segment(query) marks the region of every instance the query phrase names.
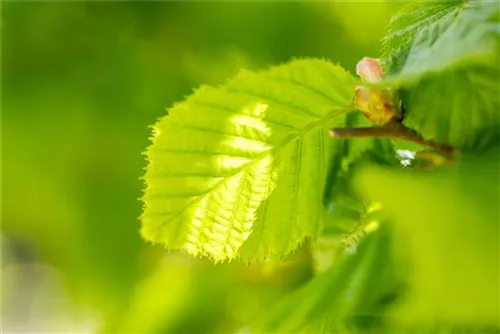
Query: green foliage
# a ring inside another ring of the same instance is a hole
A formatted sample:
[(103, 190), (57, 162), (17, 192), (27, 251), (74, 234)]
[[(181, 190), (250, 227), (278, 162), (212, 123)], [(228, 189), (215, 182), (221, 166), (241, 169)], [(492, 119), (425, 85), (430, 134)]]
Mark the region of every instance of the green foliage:
[[(9, 332), (68, 333), (231, 333), (235, 331), (261, 333), (348, 333), (373, 334), (500, 333), (500, 210), (500, 106), (499, 8), (497, 0), (417, 1), (408, 4), (389, 22), (387, 35), (380, 44), (386, 19), (405, 3), (389, 0), (366, 2), (312, 1), (293, 2), (45, 1), (7, 1), (0, 4), (2, 52), (1, 65), (2, 173), (2, 331)], [(356, 110), (348, 110), (358, 83), (351, 74), (362, 57), (380, 57), (385, 69), (385, 80), (364, 89), (390, 88), (373, 101), (368, 93), (366, 101), (380, 102), (381, 110), (391, 110), (384, 98), (397, 92), (406, 126), (428, 139), (458, 148), (446, 165), (431, 165), (424, 156), (447, 159), (446, 152), (418, 152), (424, 147), (406, 141), (377, 138), (332, 139), (327, 128), (374, 126)], [(156, 248), (139, 238), (137, 217), (144, 208), (141, 232)], [(149, 126), (158, 118), (152, 144), (148, 142)], [(273, 64), (285, 64), (262, 72), (238, 71), (263, 69)], [(343, 69), (317, 57), (340, 62)], [(147, 170), (142, 152), (147, 146)], [(290, 63), (290, 57), (308, 57)]]
[[(390, 22), (388, 35), (382, 42), (382, 60), (388, 77), (372, 86), (398, 90), (404, 114), (402, 123), (427, 140), (452, 146), (461, 152), (454, 166), (425, 174), (413, 166), (411, 157), (402, 165), (394, 149), (403, 147), (400, 142), (377, 138), (367, 138), (338, 141), (328, 138), (326, 129), (333, 126), (361, 127), (369, 125), (359, 113), (351, 112), (353, 95), (358, 82), (345, 70), (326, 61), (311, 59), (298, 60), (258, 73), (244, 71), (221, 87), (203, 87), (174, 107), (154, 127), (153, 143), (147, 150), (148, 161), (141, 232), (145, 239), (196, 256), (205, 256), (218, 262), (238, 258), (251, 261), (271, 256), (285, 257), (307, 238), (313, 237), (303, 250), (311, 254), (316, 276), (300, 289), (257, 317), (243, 332), (283, 332), (402, 331), (408, 328), (429, 329), (459, 327), (498, 326), (498, 278), (498, 257), (491, 256), (498, 248), (498, 199), (498, 164), (492, 163), (499, 152), (485, 153), (489, 147), (498, 147), (500, 136), (500, 7), (494, 2), (470, 1), (416, 3), (407, 7)], [(473, 149), (485, 155), (470, 155)], [(422, 221), (422, 212), (426, 212), (426, 221)]]
[(262, 73), (243, 72), (223, 86), (217, 88), (203, 87), (183, 102), (173, 107), (154, 127), (153, 143), (147, 151), (149, 165), (145, 177), (147, 187), (145, 192), (142, 234), (147, 240), (162, 243), (170, 248), (181, 249), (194, 256), (208, 256), (218, 261), (238, 257), (249, 260), (259, 259), (270, 254), (286, 255), (308, 236), (316, 236), (322, 227), (321, 209), (328, 154), (326, 129), (333, 124), (343, 124), (342, 119), (350, 104), (356, 80), (341, 68), (326, 61), (316, 60), (298, 60)]
[(378, 312), (375, 306), (380, 306), (378, 298), (384, 293), (387, 285), (386, 276), (389, 269), (389, 254), (390, 242), (386, 231), (376, 231), (368, 235), (358, 246), (354, 246), (348, 253), (344, 253), (337, 263), (324, 273), (318, 275), (315, 279), (280, 302), (251, 325), (251, 332), (256, 333), (306, 333), (337, 332), (350, 324), (344, 322), (345, 318), (353, 314), (361, 314), (368, 317)]
[[(416, 173), (412, 171), (389, 171), (374, 166), (366, 167), (359, 173), (356, 181), (357, 185), (367, 196), (382, 201), (384, 209), (393, 217), (395, 249), (413, 259), (411, 275), (407, 277), (412, 288), (399, 308), (394, 310), (393, 321), (399, 325), (414, 325), (455, 324), (463, 326), (480, 326), (486, 324), (499, 325), (499, 306), (500, 255), (498, 251), (500, 231), (499, 227), (500, 213), (498, 209), (500, 176), (499, 146), (482, 154), (466, 153), (458, 164), (428, 173)], [(424, 220), (420, 214), (423, 210), (427, 214)]]
[(498, 83), (500, 79), (500, 8), (496, 2), (473, 1), (466, 6), (462, 6), (432, 23), (424, 26), (416, 33), (408, 50), (406, 61), (399, 71), (387, 80), (386, 84), (402, 88), (402, 99), (407, 111), (404, 124), (420, 133), (424, 138), (462, 148), (480, 148), (488, 145), (500, 135), (500, 87)]
[(382, 61), (385, 68), (389, 73), (398, 73), (404, 65), (414, 39), (417, 34), (423, 29), (443, 18), (452, 16), (464, 2), (460, 0), (440, 1), (412, 2), (408, 4), (395, 15), (391, 19), (387, 27), (388, 34), (382, 40)]
[(312, 276), (307, 248), (302, 247), (284, 260), (277, 258), (249, 265), (240, 260), (214, 266), (210, 260), (193, 258), (144, 242), (138, 233), (142, 203), (136, 199), (142, 195), (145, 158), (139, 153), (149, 146), (150, 125), (165, 114), (164, 108), (183, 98), (201, 84), (219, 85), (243, 68), (254, 70), (289, 61), (291, 57), (327, 57), (351, 69), (361, 55), (375, 54), (379, 48), (377, 40), (383, 35), (384, 22), (400, 4), (372, 2), (362, 22), (369, 27), (359, 38), (345, 38), (357, 29), (358, 20), (352, 20), (358, 4), (342, 2), (269, 2), (91, 1), (7, 1), (1, 3), (1, 76), (2, 232), (2, 328), (4, 332), (73, 333), (229, 333), (251, 319), (259, 309), (266, 309)]

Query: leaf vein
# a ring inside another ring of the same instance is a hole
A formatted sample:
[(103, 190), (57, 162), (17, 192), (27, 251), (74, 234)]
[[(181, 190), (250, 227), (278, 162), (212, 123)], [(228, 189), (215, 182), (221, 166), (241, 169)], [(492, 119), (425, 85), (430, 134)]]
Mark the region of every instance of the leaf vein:
[(292, 104), (289, 102), (281, 100), (267, 96), (261, 95), (248, 91), (242, 90), (238, 90), (231, 88), (227, 87), (226, 90), (231, 93), (245, 95), (254, 98), (262, 99), (267, 100), (284, 107), (287, 109), (291, 109), (299, 112), (305, 115), (309, 118), (314, 118), (319, 119), (321, 116), (302, 107)]
[(340, 110), (336, 110), (329, 113), (322, 118), (306, 125), (301, 133), (292, 135), (285, 139), (281, 144), (270, 150), (265, 151), (256, 156), (255, 159), (239, 168), (233, 173), (227, 177), (224, 178), (206, 191), (202, 193), (177, 213), (166, 220), (162, 221), (157, 228), (156, 239), (161, 229), (167, 222), (172, 220), (183, 214), (187, 209), (199, 202), (205, 197), (205, 195), (221, 186), (231, 178), (240, 173), (245, 171), (249, 168), (274, 151), (275, 152), (282, 149), (302, 134), (315, 128), (320, 125), (327, 120), (338, 115), (339, 113), (351, 108), (351, 106), (347, 106)]
[[(261, 120), (261, 119), (252, 115), (243, 113), (224, 107), (217, 105), (199, 101), (191, 101), (192, 104), (202, 107), (208, 108), (212, 108), (232, 115), (236, 114), (237, 115), (242, 115), (253, 118), (257, 120)], [(288, 124), (283, 123), (276, 120), (271, 119), (267, 117), (262, 118), (267, 122), (274, 125), (282, 127), (286, 129), (296, 130), (296, 128)]]

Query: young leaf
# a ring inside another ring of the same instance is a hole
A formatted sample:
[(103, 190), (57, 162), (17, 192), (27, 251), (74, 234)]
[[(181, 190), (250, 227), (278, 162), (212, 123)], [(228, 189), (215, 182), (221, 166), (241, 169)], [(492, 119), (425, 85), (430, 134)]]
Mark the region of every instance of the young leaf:
[(403, 88), (402, 97), (407, 112), (404, 121), (405, 125), (421, 134), (424, 138), (444, 144), (449, 144), (462, 148), (477, 148), (488, 145), (492, 140), (500, 135), (500, 88), (498, 84), (500, 77), (500, 9), (497, 3), (492, 2), (474, 1), (464, 6), (458, 15), (447, 15), (434, 23), (421, 29), (416, 35), (405, 63), (400, 72), (387, 79), (385, 84), (398, 88)]
[(446, 16), (452, 16), (455, 11), (459, 9), (463, 1), (459, 0), (448, 1), (436, 1), (414, 2), (407, 5), (398, 13), (392, 17), (387, 27), (388, 35), (382, 39), (382, 54), (381, 59), (387, 73), (396, 73), (400, 71), (405, 62), (416, 34), (422, 29)]
[(390, 81), (402, 85), (410, 85), (428, 76), (441, 74), (442, 72), (458, 70), (474, 66), (485, 67), (489, 68), (498, 65), (500, 46), (499, 36), (500, 32), (500, 10), (499, 5), (493, 2), (475, 1), (463, 7), (459, 13), (454, 15), (448, 15), (433, 23), (422, 28), (416, 35), (408, 52), (408, 56), (403, 66)]
[(202, 87), (183, 102), (176, 105), (155, 126), (151, 145), (146, 152), (149, 162), (145, 176), (146, 188), (142, 199), (144, 203), (141, 233), (146, 240), (163, 244), (172, 249), (181, 249), (194, 256), (207, 256), (217, 261), (236, 258), (255, 260), (271, 254), (286, 255), (308, 236), (316, 235), (321, 227), (322, 199), (328, 152), (326, 143), (328, 136), (326, 129), (331, 123), (342, 124), (343, 114), (349, 110), (357, 80), (343, 69), (326, 61), (309, 59), (299, 60), (259, 73), (244, 71), (221, 88)]

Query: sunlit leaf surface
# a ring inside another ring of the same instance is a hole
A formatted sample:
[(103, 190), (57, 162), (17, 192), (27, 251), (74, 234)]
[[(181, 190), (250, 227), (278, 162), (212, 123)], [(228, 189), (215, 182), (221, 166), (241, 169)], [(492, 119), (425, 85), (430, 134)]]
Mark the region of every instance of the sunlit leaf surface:
[(146, 240), (165, 244), (168, 248), (181, 249), (194, 256), (208, 256), (216, 260), (237, 258), (257, 259), (270, 254), (286, 255), (308, 236), (315, 236), (321, 228), (322, 200), (328, 154), (326, 125), (332, 125), (332, 121), (342, 124), (345, 112), (349, 109), (356, 80), (341, 68), (325, 60), (298, 60), (261, 73), (243, 72), (220, 88), (202, 87), (183, 102), (176, 105), (155, 125), (151, 145), (147, 151), (149, 163), (145, 177), (144, 211), (142, 217), (142, 234)]

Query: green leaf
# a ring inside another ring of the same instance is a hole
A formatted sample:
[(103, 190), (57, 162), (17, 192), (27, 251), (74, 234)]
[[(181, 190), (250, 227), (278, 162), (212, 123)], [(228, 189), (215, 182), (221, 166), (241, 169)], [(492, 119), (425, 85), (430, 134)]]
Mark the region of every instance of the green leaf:
[(426, 139), (445, 144), (450, 144), (461, 149), (479, 149), (489, 145), (498, 140), (500, 121), (500, 104), (498, 100), (500, 89), (495, 86), (499, 79), (499, 72), (492, 72), (488, 70), (479, 68), (451, 73), (444, 73), (437, 79), (424, 80), (420, 84), (405, 95), (405, 99), (408, 110), (407, 116), (403, 123), (408, 127), (417, 131)]
[(450, 144), (460, 148), (480, 148), (488, 145), (500, 136), (500, 87), (498, 83), (500, 78), (500, 8), (495, 2), (474, 1), (469, 3), (458, 12), (449, 13), (434, 23), (419, 30), (416, 35), (405, 63), (399, 72), (386, 79), (384, 85), (402, 89), (402, 98), (406, 111), (403, 123), (408, 127), (417, 131), (426, 139), (445, 144)]
[(349, 108), (357, 80), (341, 68), (323, 60), (299, 60), (259, 73), (244, 71), (225, 85), (217, 88), (203, 87), (168, 111), (169, 115), (161, 118), (155, 126), (151, 145), (146, 152), (149, 162), (145, 176), (146, 189), (143, 197), (144, 207), (141, 233), (146, 240), (163, 244), (172, 249), (181, 249), (194, 256), (207, 256), (217, 261), (236, 258), (251, 260), (274, 254), (282, 256), (293, 250), (308, 236), (315, 236), (322, 227), (322, 198), (329, 151), (327, 127), (343, 123), (344, 114)]
[[(348, 248), (360, 241), (365, 235), (365, 228), (373, 221), (370, 207), (373, 203), (366, 202), (364, 198), (358, 195), (352, 183), (354, 171), (358, 166), (364, 165), (367, 161), (379, 163), (383, 165), (400, 165), (396, 153), (390, 140), (378, 138), (357, 138), (349, 140), (332, 141), (332, 155), (324, 193), (324, 227), (322, 235), (312, 242), (312, 255), (315, 272), (323, 272), (336, 262), (338, 257)], [(357, 111), (346, 114), (345, 127), (353, 127), (374, 126), (371, 122), (359, 112)]]
[[(344, 198), (349, 197), (356, 197), (351, 194), (351, 189), (349, 189), (349, 184), (351, 177), (351, 169), (369, 156), (382, 162), (388, 163), (396, 157), (396, 153), (390, 140), (381, 138), (356, 138), (349, 140), (330, 141), (332, 155), (330, 159), (330, 167), (327, 178), (323, 201), (326, 206), (330, 205), (332, 201), (336, 201), (340, 197)], [(359, 127), (374, 126), (371, 122), (358, 111), (346, 114), (345, 127)], [(356, 202), (359, 199), (355, 198)]]
[(388, 34), (382, 39), (382, 63), (387, 73), (398, 73), (404, 65), (416, 34), (422, 29), (446, 16), (452, 16), (460, 7), (463, 1), (458, 0), (456, 1), (436, 1), (414, 2), (410, 3), (404, 7), (395, 15), (391, 19), (387, 27)]
[(463, 154), (461, 161), (455, 165), (430, 172), (422, 173), (407, 171), (384, 170), (378, 167), (365, 167), (357, 177), (358, 189), (371, 199), (380, 201), (385, 211), (393, 217), (396, 244), (394, 249), (411, 257), (411, 272), (408, 277), (411, 288), (402, 304), (394, 310), (393, 321), (399, 325), (436, 325), (451, 324), (466, 326), (498, 325), (500, 308), (500, 255), (498, 251), (500, 244), (500, 212), (498, 208), (500, 197), (498, 186), (500, 182), (500, 146), (490, 151)]
[(252, 333), (312, 333), (339, 332), (346, 317), (355, 316), (360, 311), (366, 311), (377, 302), (385, 288), (385, 283), (383, 279), (387, 273), (389, 244), (387, 232), (380, 230), (369, 234), (359, 245), (343, 255), (336, 264), (332, 266), (325, 272), (317, 276), (307, 284), (264, 313), (250, 327)]
[(325, 228), (325, 232), (311, 243), (311, 252), (315, 273), (323, 272), (336, 262), (341, 255), (347, 250), (354, 247), (366, 237), (370, 232), (379, 228), (380, 222), (385, 220), (382, 214), (378, 212), (377, 204), (375, 203), (361, 213), (353, 210), (347, 207), (341, 202), (336, 201), (329, 210), (327, 217), (330, 221), (325, 224), (330, 224), (329, 229)]
[(499, 25), (500, 15), (500, 7), (494, 2), (475, 1), (461, 8), (460, 12), (456, 11), (445, 16), (435, 22), (420, 29), (413, 40), (403, 67), (395, 75), (391, 75), (388, 81), (403, 86), (410, 85), (417, 82), (423, 78), (434, 75), (439, 75), (443, 72), (466, 68), (473, 66), (484, 66), (488, 68), (493, 67), (499, 59), (500, 43), (499, 39), (500, 29)]

